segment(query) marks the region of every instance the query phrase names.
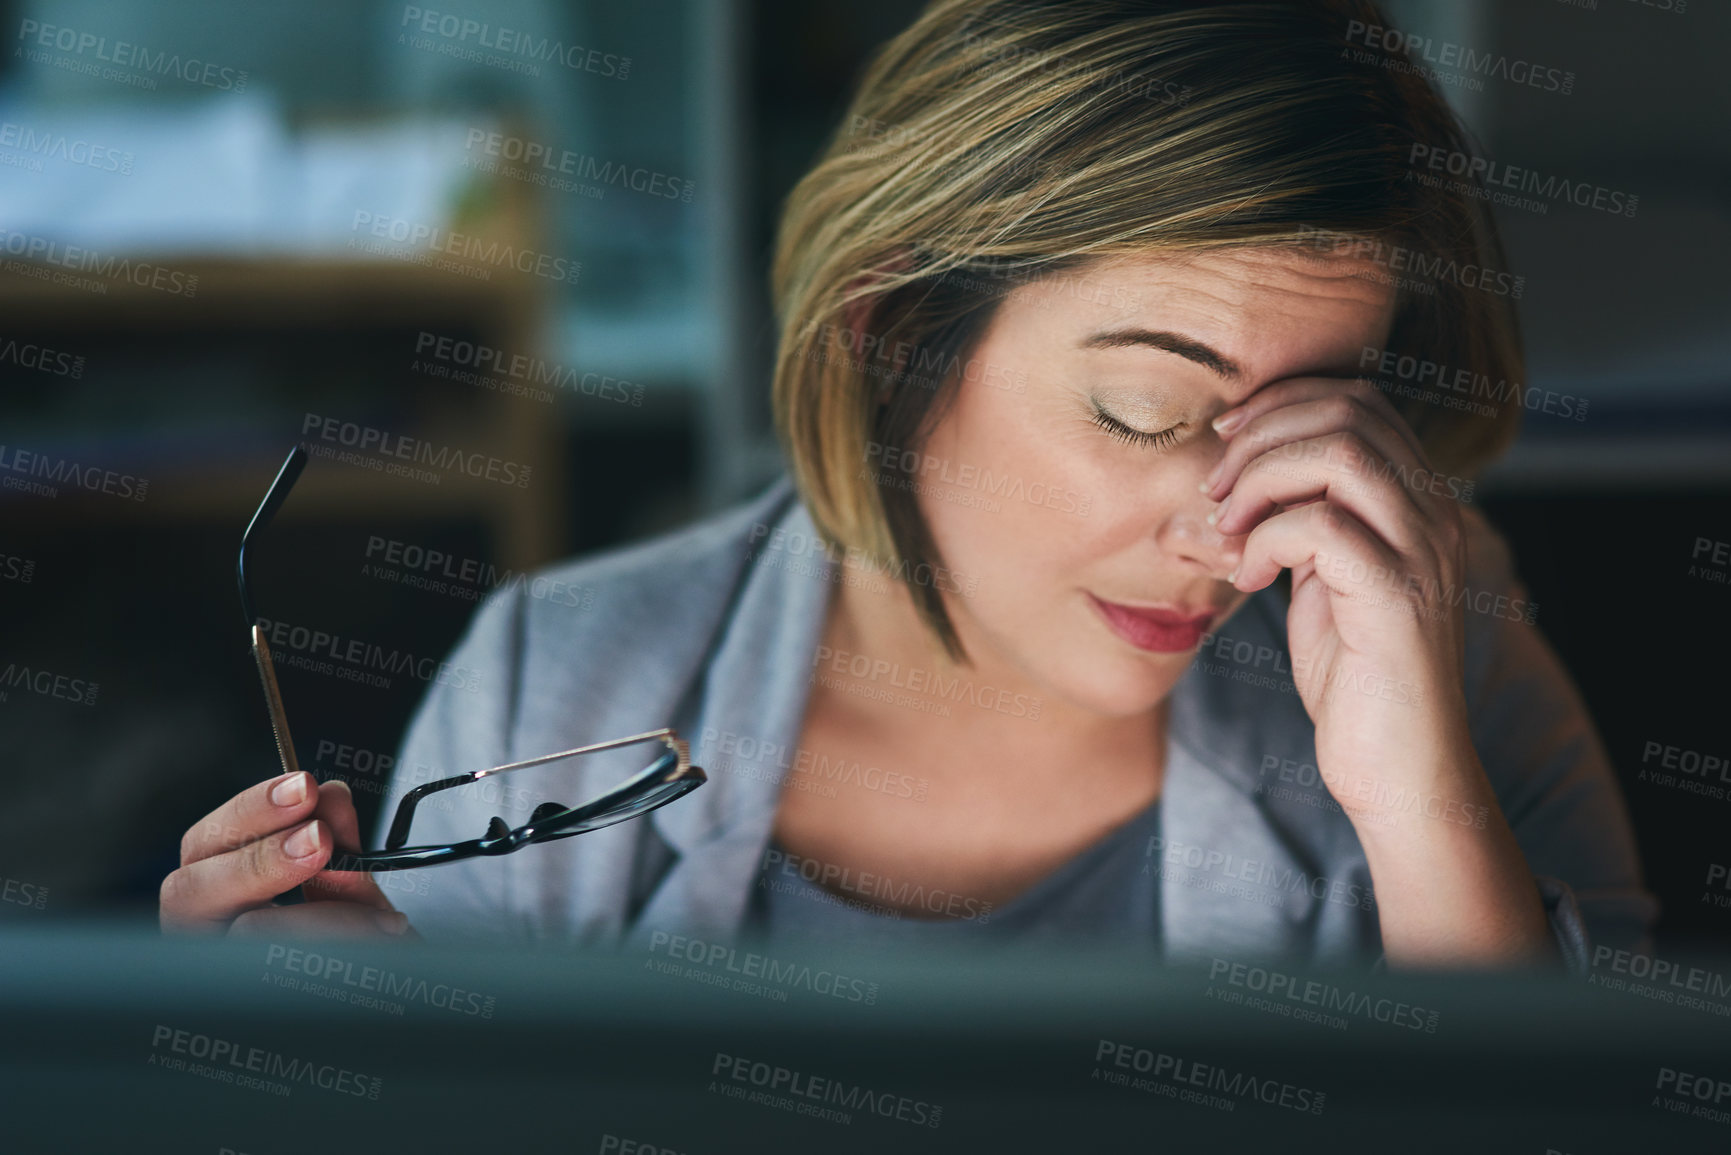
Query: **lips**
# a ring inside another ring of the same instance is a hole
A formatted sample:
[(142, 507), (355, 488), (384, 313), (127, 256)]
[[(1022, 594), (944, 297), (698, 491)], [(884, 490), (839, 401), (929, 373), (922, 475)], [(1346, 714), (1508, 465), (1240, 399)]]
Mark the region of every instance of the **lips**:
[(1120, 638), (1144, 651), (1170, 653), (1187, 651), (1197, 646), (1219, 613), (1214, 610), (1192, 611), (1171, 607), (1134, 607), (1106, 601), (1090, 594), (1091, 599), (1107, 624)]

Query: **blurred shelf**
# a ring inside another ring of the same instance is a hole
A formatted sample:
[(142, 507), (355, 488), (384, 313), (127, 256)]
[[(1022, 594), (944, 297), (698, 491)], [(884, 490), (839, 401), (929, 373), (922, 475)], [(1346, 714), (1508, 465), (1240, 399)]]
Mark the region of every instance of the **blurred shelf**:
[[(74, 319), (81, 324), (109, 324), (119, 315), (147, 319), (153, 324), (199, 325), (244, 319), (250, 323), (293, 328), (309, 319), (371, 323), (381, 318), (422, 316), (430, 309), (443, 314), (471, 313), (532, 306), (540, 294), (522, 274), (501, 274), (489, 281), (383, 259), (355, 260), (268, 258), (187, 259), (164, 257), (149, 263), (199, 280), (193, 296), (157, 290), (122, 279), (103, 279), (107, 291), (98, 293), (21, 274), (0, 272), (0, 307), (11, 321)], [(37, 266), (52, 273), (58, 266)]]
[[(94, 346), (104, 334), (124, 334), (131, 347), (192, 348), (215, 336), (263, 364), (284, 347), (281, 339), (254, 349), (248, 339), (268, 330), (310, 351), (316, 367), (325, 341), (338, 357), (355, 342), (420, 324), (455, 330), (511, 355), (537, 356), (543, 349), (551, 281), (505, 264), (437, 255), (483, 277), (388, 257), (189, 256), (126, 254), (130, 259), (198, 279), (193, 294), (167, 292), (115, 276), (99, 278), (103, 293), (10, 270), (0, 260), (0, 314), (13, 334), (39, 328), (86, 335)], [(488, 524), (501, 562), (519, 568), (560, 554), (568, 524), (563, 429), (545, 406), (511, 402), (455, 407), (442, 399), (417, 401), (401, 423), (382, 423), (389, 433), (532, 466), (531, 482), (525, 488), (444, 471), (436, 484), (313, 456), (284, 514), (288, 518), (478, 517)], [(170, 409), (162, 431), (141, 419), (135, 432), (94, 436), (78, 428), (38, 428), (15, 445), (48, 455), (63, 447), (78, 464), (119, 468), (130, 461), (151, 485), (145, 501), (135, 502), (64, 486), (56, 499), (0, 491), (0, 510), (8, 520), (61, 519), (75, 507), (78, 521), (112, 524), (116, 519), (226, 520), (248, 516), (301, 429), (299, 418), (262, 408), (258, 416), (176, 430)], [(447, 227), (518, 252), (539, 253), (536, 202), (530, 189), (497, 180), (479, 206)], [(331, 417), (364, 422), (385, 394), (381, 391), (328, 410)], [(442, 382), (417, 377), (405, 367), (396, 377), (433, 392)], [(72, 272), (43, 264), (36, 271)], [(337, 451), (341, 444), (307, 440)]]

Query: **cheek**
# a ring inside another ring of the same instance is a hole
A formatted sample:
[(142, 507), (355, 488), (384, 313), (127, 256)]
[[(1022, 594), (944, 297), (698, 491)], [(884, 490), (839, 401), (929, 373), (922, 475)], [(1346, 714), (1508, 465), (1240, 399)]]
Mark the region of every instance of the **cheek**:
[(928, 440), (915, 473), (902, 476), (915, 484), (920, 508), (947, 565), (965, 576), (978, 576), (981, 596), (992, 586), (1001, 594), (990, 601), (1023, 601), (1060, 584), (1076, 585), (1090, 563), (1117, 550), (1128, 537), (1114, 514), (1120, 502), (1106, 501), (1084, 437), (1055, 432), (1060, 423), (1025, 396), (964, 382), (953, 405)]

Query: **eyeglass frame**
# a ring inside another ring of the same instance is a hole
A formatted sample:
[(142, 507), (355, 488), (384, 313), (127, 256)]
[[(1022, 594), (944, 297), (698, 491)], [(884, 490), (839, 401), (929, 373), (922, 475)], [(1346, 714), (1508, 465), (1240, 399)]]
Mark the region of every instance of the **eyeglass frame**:
[[(442, 864), (480, 856), (499, 856), (532, 844), (571, 837), (635, 818), (681, 797), (708, 781), (704, 769), (689, 762), (689, 745), (668, 727), (631, 736), (582, 746), (500, 766), (465, 773), (412, 787), (400, 800), (382, 850), (336, 853), (324, 869), (349, 872), (401, 870)], [(660, 739), (669, 748), (648, 767), (591, 801), (572, 808), (544, 802), (533, 811), (527, 823), (513, 829), (495, 815), (483, 837), (462, 842), (405, 846), (416, 808), (424, 797), (499, 773), (543, 764), (563, 758)], [(266, 699), (280, 761), (287, 774), (299, 769), (268, 644), (255, 614), (247, 577), (247, 547), (281, 507), (308, 461), (304, 447), (293, 447), (243, 534), (236, 568), (240, 599), (250, 628), (252, 648)]]

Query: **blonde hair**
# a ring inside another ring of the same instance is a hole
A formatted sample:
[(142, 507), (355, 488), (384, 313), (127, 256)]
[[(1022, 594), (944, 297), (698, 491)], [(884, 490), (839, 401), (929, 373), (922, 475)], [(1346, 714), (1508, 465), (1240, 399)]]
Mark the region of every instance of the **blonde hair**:
[[(1386, 266), (1398, 300), (1389, 347), (1517, 383), (1523, 374), (1511, 279), (1488, 210), (1459, 183), (1424, 181), (1409, 161), (1416, 146), (1471, 153), (1471, 142), (1440, 94), (1403, 59), (1351, 49), (1348, 28), (1388, 24), (1369, 0), (1218, 4), (1107, 0), (934, 0), (911, 26), (879, 50), (824, 155), (788, 197), (771, 276), (780, 332), (772, 392), (777, 426), (801, 495), (824, 536), (902, 575), (943, 562), (910, 491), (876, 485), (863, 467), (868, 446), (919, 449), (1005, 291), (1104, 257), (1261, 244), (1357, 255)], [(1516, 433), (1520, 403), (1503, 405), (1488, 417), (1397, 394), (1391, 397), (1440, 470), (1467, 474), (1501, 451)], [(917, 610), (952, 656), (965, 660), (938, 587), (907, 579)]]

